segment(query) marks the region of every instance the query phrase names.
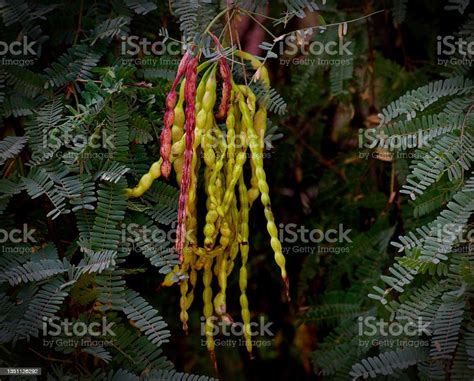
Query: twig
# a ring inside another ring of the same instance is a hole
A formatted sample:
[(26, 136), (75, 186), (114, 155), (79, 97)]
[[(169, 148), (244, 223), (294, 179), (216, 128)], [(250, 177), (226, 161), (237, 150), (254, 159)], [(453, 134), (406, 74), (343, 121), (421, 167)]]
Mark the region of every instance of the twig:
[(75, 35), (73, 43), (73, 45), (76, 45), (80, 31), (82, 30), (82, 17), (84, 2), (84, 0), (81, 0), (80, 7), (78, 22), (78, 24)]
[(28, 348), (29, 350), (38, 356), (44, 359), (49, 361), (53, 361), (67, 363), (72, 363), (72, 361), (68, 360), (52, 358), (53, 357), (48, 357), (44, 355), (43, 355), (31, 348)]
[[(153, 86), (153, 84), (142, 81), (141, 82), (125, 84), (122, 86), (127, 87), (135, 87), (148, 88), (152, 88)], [(87, 80), (78, 78), (74, 81), (82, 83), (92, 82), (97, 84), (101, 84), (103, 82), (99, 80)]]

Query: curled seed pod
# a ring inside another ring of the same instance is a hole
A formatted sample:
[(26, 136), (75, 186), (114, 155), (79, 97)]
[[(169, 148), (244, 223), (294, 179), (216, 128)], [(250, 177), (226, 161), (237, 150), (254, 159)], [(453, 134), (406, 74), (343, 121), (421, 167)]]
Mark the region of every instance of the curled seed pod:
[(183, 258), (182, 252), (184, 245), (186, 227), (185, 223), (187, 199), (189, 190), (191, 173), (190, 175), (193, 154), (194, 134), (194, 130), (196, 122), (195, 111), (196, 81), (197, 83), (197, 57), (192, 57), (187, 66), (186, 73), (185, 96), (186, 106), (185, 117), (186, 147), (184, 155), (184, 162), (182, 174), (181, 188), (178, 206), (178, 222), (176, 244), (176, 249), (179, 256), (180, 262), (182, 262)]
[(145, 193), (151, 186), (154, 180), (161, 176), (161, 172), (162, 158), (156, 162), (152, 164), (149, 170), (146, 174), (142, 176), (137, 185), (133, 189), (128, 188), (125, 190), (127, 197), (139, 197)]
[(250, 314), (248, 306), (248, 300), (246, 295), (247, 281), (247, 264), (249, 248), (248, 241), (249, 230), (248, 226), (249, 206), (246, 186), (244, 180), (243, 174), (240, 175), (238, 188), (239, 192), (240, 210), (240, 250), (242, 263), (239, 276), (239, 285), (241, 292), (240, 300), (244, 335), (246, 342), (246, 349), (251, 355), (252, 349), (250, 322)]

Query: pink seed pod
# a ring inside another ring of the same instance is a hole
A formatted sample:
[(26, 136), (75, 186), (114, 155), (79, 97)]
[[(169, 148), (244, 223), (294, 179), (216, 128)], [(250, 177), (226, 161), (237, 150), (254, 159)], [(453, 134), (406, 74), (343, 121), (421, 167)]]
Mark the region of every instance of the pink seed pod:
[(171, 89), (166, 99), (166, 109), (164, 117), (164, 126), (160, 138), (160, 154), (163, 160), (161, 168), (161, 172), (164, 177), (168, 178), (171, 171), (171, 165), (170, 160), (172, 137), (171, 130), (174, 120), (174, 110), (177, 100), (176, 88), (185, 73), (188, 64), (191, 57), (187, 51), (181, 61), (178, 68), (176, 77), (172, 84)]
[(178, 208), (178, 221), (176, 243), (176, 248), (179, 258), (181, 264), (183, 260), (183, 252), (186, 229), (185, 223), (186, 221), (186, 209), (190, 185), (192, 160), (193, 156), (194, 132), (196, 120), (195, 113), (195, 103), (197, 79), (197, 68), (198, 58), (194, 57), (189, 60), (186, 72), (185, 95), (186, 108), (185, 113), (185, 131), (186, 135), (185, 144), (184, 160), (180, 193)]

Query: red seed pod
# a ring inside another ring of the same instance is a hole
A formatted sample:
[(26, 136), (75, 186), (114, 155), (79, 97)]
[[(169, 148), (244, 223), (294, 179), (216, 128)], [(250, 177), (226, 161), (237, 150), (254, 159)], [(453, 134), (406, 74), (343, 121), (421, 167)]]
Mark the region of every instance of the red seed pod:
[(173, 117), (167, 112), (166, 111), (164, 121), (165, 119), (165, 124), (164, 122), (165, 127), (162, 132), (160, 138), (160, 142), (161, 144), (160, 149), (160, 153), (163, 158), (164, 161), (168, 161), (169, 157), (171, 150), (171, 145), (172, 144), (168, 144), (168, 140), (171, 143), (171, 129), (167, 127), (168, 125), (166, 121), (171, 119)]
[(174, 120), (174, 110), (177, 100), (176, 88), (185, 73), (188, 64), (191, 57), (189, 53), (186, 52), (179, 65), (176, 77), (172, 84), (171, 89), (166, 99), (166, 109), (164, 117), (164, 126), (160, 138), (160, 154), (163, 160), (161, 168), (161, 172), (164, 177), (168, 178), (171, 171), (171, 166), (170, 159), (172, 138), (171, 130)]
[(230, 104), (231, 92), (232, 88), (231, 81), (231, 71), (226, 59), (222, 57), (219, 62), (219, 72), (221, 77), (223, 81), (222, 88), (222, 96), (218, 111), (215, 118), (221, 120), (226, 118)]
[(177, 86), (183, 76), (186, 72), (187, 68), (189, 62), (192, 57), (189, 53), (190, 52), (186, 52), (183, 57), (178, 67), (177, 74), (175, 79), (172, 85), (172, 90), (176, 89)]
[[(230, 106), (230, 101), (232, 88), (231, 81), (231, 71), (226, 59), (223, 55), (219, 60), (219, 73), (223, 81), (222, 88), (222, 96), (218, 111), (215, 116), (219, 121), (226, 118), (228, 110)], [(211, 34), (212, 37), (219, 51), (222, 50), (222, 46), (219, 40), (215, 35)]]
[(178, 208), (178, 221), (176, 243), (176, 249), (179, 255), (180, 264), (183, 260), (183, 252), (186, 229), (185, 223), (186, 217), (186, 208), (190, 185), (194, 138), (194, 132), (196, 120), (195, 113), (195, 105), (197, 74), (197, 68), (198, 58), (194, 57), (189, 60), (186, 72), (185, 95), (186, 108), (185, 113), (185, 131), (186, 135), (185, 144), (184, 160), (180, 193)]

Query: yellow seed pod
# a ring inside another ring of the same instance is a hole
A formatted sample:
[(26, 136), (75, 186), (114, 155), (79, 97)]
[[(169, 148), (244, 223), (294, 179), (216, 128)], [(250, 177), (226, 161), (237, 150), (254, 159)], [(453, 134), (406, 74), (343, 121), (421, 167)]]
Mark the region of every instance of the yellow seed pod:
[(175, 159), (173, 163), (173, 167), (175, 171), (176, 175), (176, 180), (179, 185), (181, 183), (182, 173), (184, 162), (184, 157), (180, 157), (176, 159)]
[(168, 287), (176, 283), (178, 274), (180, 274), (181, 273), (178, 265), (176, 265), (165, 277), (164, 281), (160, 284), (163, 285), (161, 286)]
[(226, 138), (227, 142), (227, 151), (225, 156), (227, 160), (226, 168), (226, 187), (230, 186), (231, 175), (235, 160), (235, 117), (234, 112), (235, 114), (235, 109), (232, 103), (229, 109), (228, 114), (226, 120), (226, 124), (227, 134)]
[(235, 53), (237, 56), (249, 61), (253, 69), (257, 71), (255, 75), (257, 79), (261, 79), (268, 87), (270, 83), (268, 72), (266, 68), (261, 61), (260, 61), (250, 53), (237, 50)]
[(220, 257), (220, 261), (218, 269), (218, 273), (217, 275), (220, 288), (220, 292), (216, 296), (214, 300), (214, 307), (216, 314), (221, 315), (226, 314), (226, 299), (227, 277), (227, 259), (225, 255)]
[(222, 189), (222, 182), (219, 176), (221, 175), (221, 171), (224, 166), (225, 151), (221, 156), (217, 162), (211, 177), (209, 183), (207, 190), (210, 202), (216, 206), (220, 204), (220, 199), (219, 194)]
[(197, 282), (197, 271), (195, 268), (196, 257), (193, 250), (192, 250), (191, 255), (190, 265), (189, 282), (190, 286), (191, 284), (191, 289), (187, 295), (187, 301), (186, 310), (190, 310), (189, 309), (194, 299), (194, 292)]
[(267, 126), (267, 111), (265, 107), (261, 106), (260, 106), (254, 117), (254, 128), (259, 138), (259, 146), (260, 152), (263, 152), (264, 146), (264, 137), (266, 132)]
[(188, 270), (191, 263), (192, 257), (192, 249), (188, 246), (183, 249), (183, 262), (181, 265), (181, 272), (185, 278), (180, 281), (180, 295), (181, 293), (180, 302), (180, 306), (181, 310), (180, 315), (180, 319), (183, 325), (183, 330), (187, 333), (188, 327), (187, 321), (189, 317), (187, 311), (191, 303), (188, 300), (188, 290), (189, 286), (188, 279)]
[(245, 102), (247, 103), (247, 107), (249, 112), (249, 115), (253, 118), (254, 115), (256, 111), (256, 97), (254, 93), (252, 92), (250, 88), (244, 85), (237, 85), (237, 87), (240, 92), (244, 97), (242, 97), (242, 98), (246, 97)]
[(202, 100), (204, 96), (206, 89), (206, 87), (207, 79), (210, 74), (215, 66), (215, 64), (211, 66), (210, 66), (203, 75), (200, 82), (199, 83), (196, 90), (196, 112), (200, 111), (202, 107)]
[(185, 147), (186, 143), (185, 142), (185, 136), (184, 134), (181, 138), (174, 143), (173, 144), (171, 150), (171, 155), (176, 158), (181, 157), (184, 155)]
[(226, 222), (224, 222), (221, 227), (220, 230), (221, 237), (219, 242), (221, 246), (226, 247), (228, 246), (232, 233), (231, 229), (229, 228), (229, 224)]
[(143, 195), (151, 186), (154, 180), (161, 176), (161, 169), (162, 160), (161, 158), (150, 166), (149, 172), (142, 176), (138, 184), (133, 188), (129, 188), (125, 189), (125, 192), (128, 197), (139, 197)]
[(183, 105), (184, 101), (184, 97), (185, 79), (181, 83), (178, 100), (174, 110), (174, 119), (173, 124), (171, 129), (172, 135), (172, 142), (176, 142), (180, 140), (184, 134), (185, 114)]
[(150, 168), (149, 172), (152, 178), (155, 179), (161, 176), (161, 163), (157, 162), (153, 163)]
[[(260, 106), (254, 117), (254, 129), (257, 134), (258, 138), (258, 151), (263, 160), (264, 142), (264, 136), (266, 131), (267, 123), (267, 112), (264, 106)], [(249, 202), (251, 206), (258, 197), (259, 193), (258, 180), (256, 175), (256, 171), (255, 156), (251, 154), (251, 164), (252, 174), (250, 182), (251, 183), (251, 187), (248, 192)]]
[(250, 181), (251, 187), (248, 191), (249, 205), (251, 206), (256, 199), (257, 199), (259, 195), (258, 180), (256, 174), (256, 166), (254, 161), (252, 157), (251, 158), (251, 167), (252, 173)]
[(236, 257), (238, 256), (239, 250), (239, 243), (236, 241), (235, 241), (231, 243), (229, 254), (229, 258), (227, 262), (227, 269), (226, 271), (228, 276), (229, 276), (233, 269)]
[(213, 135), (213, 132), (215, 121), (213, 110), (216, 98), (216, 87), (215, 70), (213, 70), (209, 76), (206, 86), (206, 91), (203, 98), (203, 107), (201, 111), (206, 112), (206, 121), (204, 125), (203, 134), (201, 145), (204, 151), (203, 154), (205, 163), (209, 168), (213, 169), (215, 165), (216, 157), (214, 147), (215, 143), (215, 139)]
[(244, 335), (246, 342), (247, 352), (252, 353), (252, 347), (250, 331), (250, 315), (248, 306), (248, 302), (246, 294), (247, 282), (247, 268), (246, 268), (248, 257), (249, 248), (248, 241), (249, 230), (248, 226), (249, 208), (247, 190), (244, 179), (243, 174), (240, 175), (238, 188), (239, 192), (239, 199), (241, 208), (240, 211), (240, 250), (242, 263), (239, 278), (239, 285), (241, 292), (240, 302), (242, 313), (242, 318), (244, 329)]
[(206, 110), (197, 107), (198, 103), (201, 102), (205, 92), (207, 79), (212, 70), (212, 65), (204, 75), (198, 86), (196, 96), (196, 113), (197, 111), (194, 136), (193, 151), (191, 167), (191, 174), (190, 185), (186, 209), (186, 224), (187, 230), (191, 230), (194, 237), (196, 237), (197, 231), (197, 212), (196, 208), (197, 198), (197, 174), (199, 170), (200, 158), (198, 154), (198, 150), (201, 144), (201, 140), (203, 132), (205, 129), (207, 118), (207, 114)]
[(234, 197), (234, 189), (242, 172), (243, 166), (246, 160), (247, 160), (247, 156), (245, 151), (238, 153), (234, 166), (229, 184), (226, 188), (226, 190), (222, 204), (222, 205), (218, 206), (217, 210), (220, 216), (224, 216), (227, 212), (233, 197)]
[(207, 348), (211, 355), (214, 356), (214, 349), (215, 345), (213, 335), (213, 325), (211, 324), (212, 320), (213, 305), (212, 300), (212, 290), (211, 286), (212, 278), (212, 259), (207, 259), (204, 266), (203, 281), (204, 286), (203, 297), (204, 306), (203, 313), (204, 317), (206, 320), (205, 331)]
[(275, 260), (280, 269), (282, 278), (285, 285), (287, 297), (289, 298), (289, 284), (285, 266), (285, 258), (282, 251), (281, 244), (278, 239), (278, 234), (271, 209), (271, 204), (269, 194), (269, 190), (263, 165), (263, 158), (259, 151), (258, 144), (259, 139), (253, 125), (248, 125), (247, 131), (249, 138), (249, 147), (256, 167), (255, 172), (258, 182), (258, 186), (261, 196), (261, 201), (264, 207), (264, 211), (267, 222), (267, 229), (271, 238), (271, 245), (274, 252)]

